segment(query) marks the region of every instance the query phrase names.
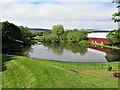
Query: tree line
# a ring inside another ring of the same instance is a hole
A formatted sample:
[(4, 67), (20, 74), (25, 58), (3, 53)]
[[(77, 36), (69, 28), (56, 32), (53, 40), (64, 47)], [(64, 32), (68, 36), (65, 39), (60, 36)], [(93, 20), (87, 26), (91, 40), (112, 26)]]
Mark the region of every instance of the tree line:
[[(120, 28), (118, 24), (118, 29), (117, 29), (110, 31), (110, 32), (107, 36), (107, 37), (112, 44), (113, 45), (120, 46)], [(115, 3), (119, 6), (117, 6), (118, 10), (118, 12), (116, 12), (112, 15), (112, 19), (113, 21), (118, 23), (119, 21), (120, 23), (120, 17), (119, 19), (120, 15), (120, 10), (119, 12), (120, 6), (120, 0), (113, 0), (113, 3)]]
[(10, 48), (14, 47), (16, 49), (24, 46), (31, 45), (33, 42), (34, 44), (34, 37), (40, 34), (38, 33), (32, 33), (29, 29), (28, 27), (20, 26), (18, 26), (12, 23), (10, 23), (7, 21), (3, 22), (0, 22), (0, 24), (2, 32), (2, 49)]
[(49, 33), (44, 35), (40, 37), (40, 41), (46, 43), (44, 42), (49, 43), (59, 43), (63, 42), (68, 43), (72, 43), (81, 44), (83, 42), (87, 44), (89, 44), (87, 40), (87, 36), (89, 32), (85, 30), (80, 30), (76, 29), (68, 30), (65, 31), (63, 25), (54, 25), (52, 29), (52, 33)]

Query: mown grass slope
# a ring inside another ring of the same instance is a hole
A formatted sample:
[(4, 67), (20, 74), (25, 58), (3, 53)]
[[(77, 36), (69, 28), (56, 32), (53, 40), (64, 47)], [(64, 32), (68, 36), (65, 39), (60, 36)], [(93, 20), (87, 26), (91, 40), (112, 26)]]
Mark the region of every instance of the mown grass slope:
[[(95, 73), (100, 71), (98, 70), (102, 70), (100, 68), (96, 69), (90, 68), (85, 68), (83, 64), (78, 65), (78, 63), (71, 63), (74, 64), (73, 67), (72, 67), (70, 63), (65, 63), (59, 62), (53, 63), (53, 61), (48, 61), (37, 59), (33, 59), (21, 56), (17, 56), (3, 55), (3, 61), (6, 59), (10, 60), (11, 61), (4, 62), (4, 70), (2, 73), (2, 88), (117, 88), (118, 86), (118, 79), (116, 78), (111, 78), (105, 74), (105, 77), (100, 76), (100, 73), (99, 76)], [(116, 69), (117, 67), (117, 63), (112, 63), (113, 67), (114, 65)], [(106, 74), (108, 71), (104, 69), (103, 69)], [(108, 75), (112, 76), (112, 72), (111, 74), (110, 71)], [(93, 70), (94, 70), (94, 74), (93, 72), (89, 72)], [(87, 73), (85, 71), (86, 69)], [(9, 59), (8, 58), (9, 56)]]

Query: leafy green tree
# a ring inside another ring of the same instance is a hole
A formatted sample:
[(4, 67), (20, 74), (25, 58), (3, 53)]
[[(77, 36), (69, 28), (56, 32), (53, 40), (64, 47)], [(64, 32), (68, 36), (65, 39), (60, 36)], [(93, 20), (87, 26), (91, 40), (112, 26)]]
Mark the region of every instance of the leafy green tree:
[(15, 42), (17, 40), (22, 40), (22, 34), (20, 30), (17, 26), (13, 24), (8, 22), (8, 21), (4, 22), (3, 21), (2, 28), (2, 39), (3, 43), (7, 43), (12, 41)]
[(18, 27), (21, 31), (23, 39), (25, 37), (28, 37), (32, 35), (28, 27), (18, 26)]
[(67, 41), (71, 43), (77, 43), (81, 41), (82, 40), (88, 39), (87, 38), (87, 36), (88, 32), (84, 30), (79, 30), (79, 31), (76, 29), (72, 30), (67, 34)]
[(50, 38), (51, 36), (51, 42), (54, 43), (59, 43), (59, 41), (60, 41), (58, 36), (55, 34), (51, 34)]
[(0, 25), (2, 28), (2, 47), (3, 45), (2, 50), (3, 50), (4, 48), (5, 54), (8, 49), (9, 49), (10, 52), (13, 51), (20, 49), (21, 47), (27, 45), (31, 45), (33, 43), (32, 38), (33, 37), (31, 32), (30, 31), (27, 27), (19, 26), (14, 25), (16, 24), (10, 23), (7, 21), (3, 22), (1, 22)]
[(117, 6), (118, 10), (118, 12), (116, 12), (112, 15), (113, 17), (112, 18), (115, 22), (119, 22), (120, 20), (120, 10), (119, 12), (120, 4), (120, 0), (113, 0), (113, 3), (115, 3), (119, 6)]
[(86, 47), (91, 45), (91, 42), (90, 42), (86, 40), (83, 40), (79, 42), (78, 45), (82, 46), (86, 46)]
[(67, 38), (67, 42), (74, 43), (76, 43), (76, 39), (77, 35), (76, 35), (78, 31), (76, 30), (78, 29), (73, 29), (75, 30), (70, 30), (66, 37)]
[(54, 34), (47, 34), (49, 35), (42, 36), (40, 37), (40, 41), (48, 43), (59, 43), (60, 40), (59, 39), (58, 35)]
[(120, 10), (119, 12), (115, 12), (112, 16), (112, 20), (114, 20), (114, 22), (119, 22), (120, 20), (120, 18), (118, 18), (120, 15)]
[(110, 42), (112, 42), (113, 45), (120, 45), (120, 29), (116, 30), (112, 30), (107, 36), (107, 38), (108, 38)]
[(69, 32), (69, 30), (65, 31), (64, 32), (61, 36), (61, 38), (60, 38), (62, 42), (67, 42), (67, 35)]
[(63, 25), (54, 25), (53, 28), (52, 33), (55, 34), (60, 35), (64, 33), (64, 29)]
[[(120, 29), (118, 26), (119, 29), (117, 30), (112, 30), (107, 36), (107, 37), (112, 44), (113, 45), (120, 45)], [(120, 11), (118, 10), (118, 12), (117, 12), (112, 15), (113, 17), (111, 18), (115, 21), (113, 22), (119, 22), (120, 20), (119, 16), (120, 18)], [(113, 2), (117, 3), (118, 5), (118, 9), (120, 7), (120, 0), (114, 0)]]
[(33, 35), (29, 29), (28, 27), (18, 26), (18, 27), (20, 30), (22, 34), (22, 41), (23, 41), (25, 45), (30, 45), (32, 43)]
[(52, 27), (54, 28), (53, 29), (52, 33), (47, 34), (41, 37), (40, 36), (40, 41), (45, 42), (54, 43), (67, 42), (74, 43), (78, 43), (82, 40), (86, 40), (87, 38), (87, 36), (88, 32), (84, 30), (78, 30), (76, 29), (64, 31), (64, 29), (62, 25), (56, 25)]

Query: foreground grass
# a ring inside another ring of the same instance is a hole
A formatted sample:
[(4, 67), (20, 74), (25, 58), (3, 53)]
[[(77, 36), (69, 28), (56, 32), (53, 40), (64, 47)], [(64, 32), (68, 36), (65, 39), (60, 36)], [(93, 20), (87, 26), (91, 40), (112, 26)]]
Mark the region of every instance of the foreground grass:
[(94, 65), (93, 63), (87, 64), (89, 63), (77, 63), (59, 62), (51, 61), (36, 59), (26, 58), (28, 57), (17, 56), (3, 55), (3, 61), (7, 59), (11, 61), (4, 62), (4, 70), (2, 73), (2, 88), (117, 88), (118, 86), (118, 79), (113, 77), (112, 74), (112, 72), (108, 71), (107, 70), (107, 64), (111, 66), (115, 69), (119, 68), (118, 67), (117, 62), (113, 63), (105, 63), (104, 62), (105, 66), (101, 68), (101, 65), (103, 65), (103, 63), (101, 63)]

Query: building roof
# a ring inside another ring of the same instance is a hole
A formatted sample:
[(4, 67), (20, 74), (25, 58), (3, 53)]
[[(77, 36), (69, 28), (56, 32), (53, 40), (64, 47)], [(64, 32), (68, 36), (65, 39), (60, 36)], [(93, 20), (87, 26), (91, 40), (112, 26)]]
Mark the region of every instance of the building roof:
[(104, 32), (100, 33), (99, 32), (95, 33), (90, 33), (88, 34), (88, 38), (106, 38), (106, 37), (108, 33), (109, 32)]

